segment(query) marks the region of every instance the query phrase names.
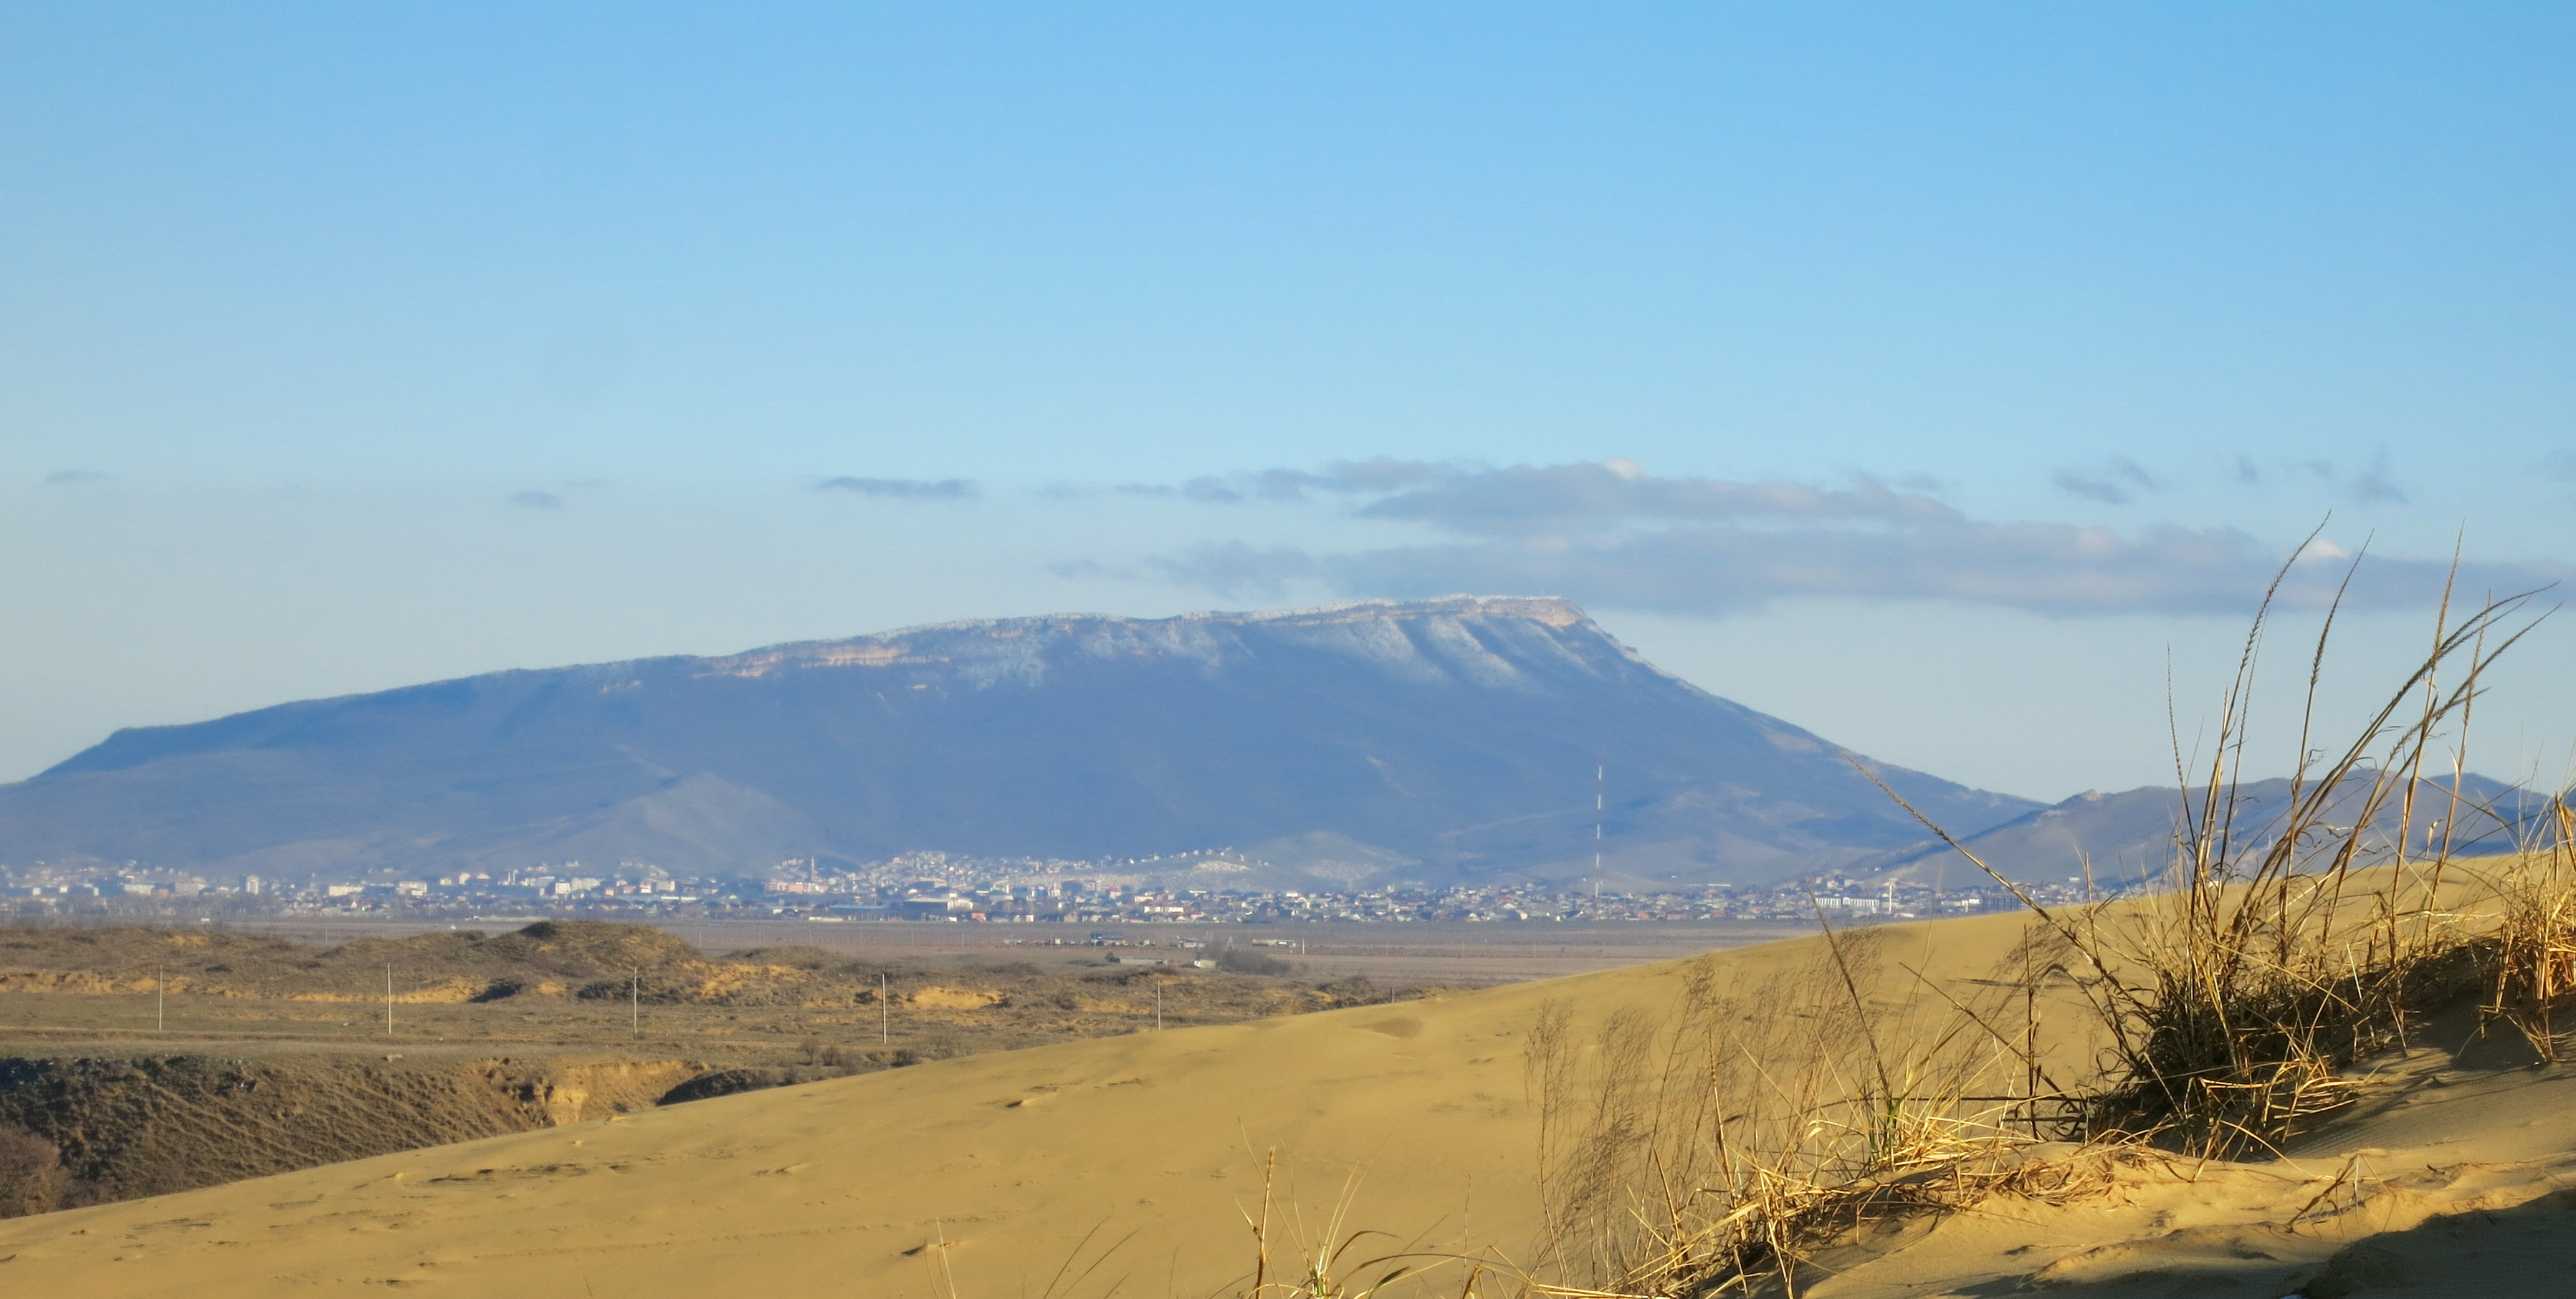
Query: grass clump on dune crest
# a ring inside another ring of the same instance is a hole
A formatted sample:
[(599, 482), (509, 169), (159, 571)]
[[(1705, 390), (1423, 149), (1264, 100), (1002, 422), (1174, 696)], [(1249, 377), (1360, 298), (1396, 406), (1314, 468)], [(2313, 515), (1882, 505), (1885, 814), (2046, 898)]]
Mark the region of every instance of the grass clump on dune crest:
[[(1615, 1015), (1579, 1050), (1562, 1007), (1542, 1015), (1529, 1037), (1532, 1091), (1542, 1098), (1542, 1174), (1549, 1233), (1538, 1266), (1519, 1274), (1524, 1293), (1578, 1299), (1699, 1299), (1728, 1293), (1797, 1293), (1804, 1264), (1873, 1224), (1965, 1207), (2001, 1191), (2058, 1199), (2102, 1188), (2115, 1164), (2166, 1150), (2197, 1157), (2273, 1151), (2357, 1095), (2351, 1064), (2412, 1040), (2431, 1013), (2476, 1001), (2481, 1029), (2515, 1033), (2543, 1059), (2557, 1058), (2556, 1019), (2576, 990), (2576, 815), (2562, 795), (2541, 808), (2484, 806), (2463, 795), (2465, 735), (2488, 668), (2531, 627), (2518, 596), (2489, 602), (2455, 625), (2446, 606), (2430, 650), (2348, 745), (2320, 753), (2310, 739), (2332, 610), (2314, 648), (2287, 805), (2257, 810), (2239, 778), (2264, 614), (2258, 614), (2222, 708), (2214, 754), (2196, 777), (2185, 770), (2172, 867), (2159, 887), (2115, 906), (2053, 911), (1989, 868), (2030, 910), (2033, 929), (1975, 1003), (1886, 1012), (1873, 994), (1876, 961), (1866, 937), (1828, 933), (1815, 968), (1753, 989), (1723, 991), (1695, 978), (1672, 1023)], [(2089, 1008), (2103, 1053), (2090, 1078), (2045, 1079), (2033, 1037), (2015, 1038), (2015, 1012), (2049, 980), (2067, 981)], [(2468, 858), (2474, 839), (2518, 834), (2517, 854)], [(1927, 819), (1926, 826), (1984, 870), (1986, 865)]]
[[(2334, 620), (2330, 611), (2314, 648), (2288, 803), (2258, 818), (2239, 781), (2253, 677), (2266, 619), (2259, 613), (2222, 706), (2212, 756), (2196, 777), (2184, 769), (2173, 862), (2162, 885), (2112, 911), (2051, 912), (1925, 819), (1938, 836), (2018, 897), (2048, 932), (2055, 962), (2074, 976), (2109, 1044), (2099, 1080), (2079, 1097), (2087, 1137), (2155, 1140), (2201, 1156), (2277, 1149), (2308, 1122), (2349, 1102), (2357, 1085), (2342, 1069), (2381, 1050), (2403, 1046), (2428, 1012), (2484, 992), (2490, 1018), (2511, 1024), (2549, 1055), (2549, 1016), (2576, 972), (2576, 873), (2564, 800), (2553, 800), (2547, 816), (2477, 803), (2463, 794), (2465, 736), (2485, 673), (2537, 620), (2519, 620), (2527, 595), (2489, 602), (2454, 626), (2444, 614), (2429, 652), (2346, 746), (2322, 753), (2311, 746), (2316, 690)], [(2459, 853), (2475, 839), (2535, 832), (2543, 838), (2502, 859), (2464, 859)]]

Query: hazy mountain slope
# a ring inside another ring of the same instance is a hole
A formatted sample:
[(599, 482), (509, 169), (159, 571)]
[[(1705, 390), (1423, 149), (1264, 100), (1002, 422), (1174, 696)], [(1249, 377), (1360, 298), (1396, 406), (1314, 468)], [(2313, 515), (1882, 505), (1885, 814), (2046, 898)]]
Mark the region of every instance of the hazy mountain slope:
[[(1193, 615), (1161, 620), (1066, 616), (951, 624), (711, 658), (676, 657), (485, 676), (260, 710), (201, 724), (127, 730), (0, 795), (0, 853), (17, 860), (71, 855), (278, 869), (644, 858), (678, 870), (751, 869), (807, 852), (865, 859), (924, 847), (983, 854), (1134, 855), (1332, 832), (1418, 860), (1425, 879), (1508, 870), (1588, 874), (1595, 761), (1609, 765), (1613, 869), (1644, 877), (1751, 878), (1900, 847), (1916, 837), (1910, 820), (1851, 770), (1835, 745), (1656, 671), (1562, 600), (1457, 597), (1278, 613)], [(1890, 781), (1945, 822), (1982, 830), (2034, 805), (1889, 768)]]
[[(2001, 874), (2017, 882), (2066, 882), (2082, 878), (2089, 860), (2095, 883), (2105, 888), (2124, 888), (2165, 869), (2172, 860), (2185, 806), (2180, 789), (2149, 786), (2116, 793), (2087, 792), (1963, 838), (1963, 846)], [(2471, 772), (2463, 780), (2451, 846), (2456, 855), (2480, 855), (2511, 851), (2518, 843), (2514, 828), (2548, 811), (2548, 798)], [(2233, 838), (2243, 853), (2256, 853), (2277, 839), (2292, 787), (2287, 779), (2246, 782), (2237, 788)], [(1975, 867), (1935, 840), (1858, 863), (1854, 870), (1928, 882), (1936, 876), (1966, 884), (1981, 878)], [(2423, 845), (2428, 831), (2439, 839), (2442, 821), (2455, 818), (2448, 777), (2423, 779), (2415, 800), (2409, 842)], [(2366, 776), (2349, 780), (2330, 806), (2328, 820), (2344, 825), (2359, 810), (2369, 782)], [(2373, 820), (2377, 845), (2392, 843), (2402, 809), (2394, 797)]]

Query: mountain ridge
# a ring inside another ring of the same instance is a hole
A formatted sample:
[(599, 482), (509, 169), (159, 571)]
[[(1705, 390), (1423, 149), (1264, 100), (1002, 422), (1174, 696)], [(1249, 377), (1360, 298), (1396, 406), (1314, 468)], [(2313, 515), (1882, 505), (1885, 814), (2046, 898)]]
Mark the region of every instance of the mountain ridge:
[[(1152, 619), (1082, 614), (963, 620), (709, 656), (677, 655), (494, 673), (270, 707), (194, 724), (127, 729), (0, 793), (0, 855), (82, 854), (224, 868), (329, 871), (643, 858), (680, 870), (746, 873), (787, 855), (873, 859), (927, 847), (987, 856), (1102, 857), (1330, 834), (1406, 859), (1423, 880), (1589, 874), (1594, 767), (1611, 768), (1604, 849), (1616, 878), (1726, 882), (1852, 860), (1917, 838), (1911, 819), (1847, 767), (1842, 747), (1658, 670), (1567, 601), (1551, 597), (1455, 596)], [(1890, 766), (1880, 774), (1951, 821), (1984, 827), (2039, 806)]]
[[(1587, 614), (1562, 597), (1453, 595), (1420, 600), (1364, 599), (1283, 610), (1253, 611), (1191, 611), (1156, 620), (1082, 612), (941, 621), (846, 637), (784, 642), (723, 655), (669, 654), (545, 668), (508, 668), (398, 687), (266, 705), (206, 721), (117, 728), (106, 740), (37, 773), (32, 779), (76, 771), (116, 769), (98, 760), (126, 741), (183, 731), (219, 734), (216, 729), (294, 710), (306, 710), (354, 701), (436, 691), (465, 684), (524, 676), (588, 676), (601, 680), (603, 691), (622, 687), (634, 672), (661, 665), (684, 663), (707, 665), (706, 675), (760, 677), (779, 666), (884, 666), (935, 661), (906, 655), (899, 649), (834, 653), (844, 647), (943, 633), (1008, 632), (1014, 636), (1057, 625), (1084, 623), (1165, 624), (1292, 623), (1367, 610), (1398, 608), (1479, 613), (1520, 612), (1558, 626), (1590, 621)], [(1641, 656), (1621, 645), (1635, 662), (1650, 667)]]
[[(2207, 791), (2150, 785), (2119, 791), (2090, 790), (1959, 837), (1961, 846), (1999, 875), (2019, 883), (2090, 883), (2110, 893), (2157, 883), (2175, 862), (2188, 800), (2195, 816)], [(2552, 814), (2552, 796), (2472, 772), (2420, 778), (2412, 807), (2401, 797), (2390, 797), (2372, 818), (2361, 864), (2377, 865), (2398, 841), (2427, 845), (2451, 817), (2459, 820), (2446, 841), (2452, 856), (2473, 857), (2515, 852)], [(2230, 852), (2240, 860), (2258, 859), (2278, 839), (2294, 785), (2288, 778), (2245, 779), (2221, 790), (2221, 803), (2234, 806)], [(1982, 878), (1982, 873), (1939, 839), (1932, 839), (1851, 864), (1850, 872), (1892, 883)], [(2367, 769), (2354, 773), (2327, 799), (2326, 821), (2350, 821), (2380, 773)], [(2301, 869), (2318, 868), (2329, 848), (2298, 854)]]

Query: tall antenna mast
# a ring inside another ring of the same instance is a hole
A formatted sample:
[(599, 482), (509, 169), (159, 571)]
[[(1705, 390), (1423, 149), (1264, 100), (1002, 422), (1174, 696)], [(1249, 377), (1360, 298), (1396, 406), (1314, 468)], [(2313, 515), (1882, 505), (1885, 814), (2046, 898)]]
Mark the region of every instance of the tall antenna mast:
[(1596, 831), (1595, 860), (1592, 884), (1592, 894), (1597, 899), (1599, 878), (1602, 872), (1606, 785), (1606, 764), (1598, 764), (1596, 768)]

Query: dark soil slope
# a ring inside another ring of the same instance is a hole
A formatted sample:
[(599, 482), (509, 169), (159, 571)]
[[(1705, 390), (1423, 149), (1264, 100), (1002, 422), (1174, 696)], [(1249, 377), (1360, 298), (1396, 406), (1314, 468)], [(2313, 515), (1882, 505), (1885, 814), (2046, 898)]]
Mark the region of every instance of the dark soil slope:
[(401, 1150), (541, 1128), (650, 1106), (698, 1070), (680, 1062), (560, 1058), (543, 1061), (309, 1054), (255, 1059), (182, 1056), (50, 1059), (0, 1058), (0, 1130), (51, 1144), (62, 1178), (48, 1205), (20, 1188), (0, 1187), (0, 1198), (38, 1209), (165, 1193)]

